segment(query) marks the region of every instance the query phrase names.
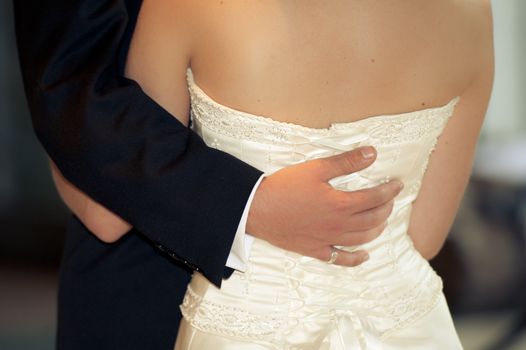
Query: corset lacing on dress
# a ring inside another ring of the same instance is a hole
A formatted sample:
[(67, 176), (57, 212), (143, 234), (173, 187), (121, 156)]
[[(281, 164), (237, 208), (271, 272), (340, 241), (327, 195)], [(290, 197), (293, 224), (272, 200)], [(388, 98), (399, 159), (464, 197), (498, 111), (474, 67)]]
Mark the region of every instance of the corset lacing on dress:
[(313, 129), (239, 111), (217, 103), (195, 84), (191, 71), (188, 71), (188, 82), (191, 99), (192, 127), (209, 146), (225, 151), (269, 174), (283, 167), (312, 159), (333, 155), (364, 145), (375, 146), (378, 154), (376, 162), (370, 167), (362, 171), (332, 179), (329, 184), (340, 190), (349, 191), (370, 187), (395, 178), (402, 180), (406, 186), (395, 201), (394, 208), (385, 230), (377, 239), (358, 247), (343, 247), (351, 251), (358, 248), (368, 250), (371, 259), (354, 269), (336, 266), (280, 249), (258, 239), (254, 241), (246, 273), (236, 272), (225, 282), (220, 290), (210, 285), (200, 274), (195, 274), (181, 307), (184, 317), (193, 327), (211, 333), (273, 345), (277, 349), (376, 349), (380, 341), (425, 315), (435, 306), (442, 293), (442, 282), (429, 265), (416, 251), (407, 233), (412, 205), (418, 194), (430, 155), (459, 98), (454, 98), (446, 106), (393, 115), (376, 116), (349, 123), (336, 123), (325, 129)]

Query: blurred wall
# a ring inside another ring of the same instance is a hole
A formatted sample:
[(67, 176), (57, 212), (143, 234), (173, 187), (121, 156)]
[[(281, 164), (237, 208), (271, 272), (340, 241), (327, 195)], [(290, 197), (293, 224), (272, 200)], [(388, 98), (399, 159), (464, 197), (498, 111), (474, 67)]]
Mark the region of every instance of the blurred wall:
[(16, 81), (9, 73), (9, 69), (11, 57), (8, 53), (8, 49), (10, 46), (11, 36), (11, 32), (8, 28), (11, 22), (6, 20), (7, 15), (6, 4), (0, 3), (0, 76), (5, 78), (0, 79), (0, 162), (1, 166), (0, 175), (0, 212), (5, 212), (14, 197), (13, 188), (12, 190), (13, 177), (10, 154), (11, 140), (10, 134), (11, 126), (10, 120), (7, 116), (11, 114), (10, 109), (9, 96), (10, 92), (9, 85)]
[(526, 60), (526, 0), (500, 0), (492, 2), (494, 19), (495, 59), (496, 72), (493, 92), (484, 127), (482, 140), (495, 141), (501, 141), (526, 137), (526, 72), (524, 68)]
[(47, 159), (32, 130), (31, 121), (27, 108), (21, 80), (15, 42), (11, 1), (0, 1), (0, 168), (0, 262), (25, 263), (32, 264), (36, 263), (55, 264), (59, 259), (66, 217), (64, 208), (51, 185), (51, 180), (47, 165)]

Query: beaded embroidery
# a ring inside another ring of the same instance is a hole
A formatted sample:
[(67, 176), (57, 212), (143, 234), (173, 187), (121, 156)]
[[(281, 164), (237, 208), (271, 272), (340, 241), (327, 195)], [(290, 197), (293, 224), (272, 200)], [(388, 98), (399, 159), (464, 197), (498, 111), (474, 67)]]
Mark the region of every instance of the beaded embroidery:
[[(401, 150), (388, 145), (405, 144), (421, 148), (420, 158), (411, 165), (418, 167), (411, 170), (414, 178), (406, 184), (410, 199), (414, 200), (420, 188), (430, 155), (436, 144), (438, 138), (452, 113), (460, 97), (453, 98), (446, 106), (393, 115), (376, 116), (348, 123), (336, 123), (325, 129), (310, 128), (295, 124), (276, 121), (269, 118), (239, 111), (217, 103), (196, 85), (190, 71), (187, 76), (191, 100), (191, 118), (206, 132), (211, 147), (221, 149), (225, 144), (225, 151), (231, 152), (235, 142), (229, 145), (227, 139), (244, 140), (266, 145), (268, 149), (264, 155), (270, 169), (274, 157), (278, 158), (274, 146), (279, 146), (285, 149), (290, 148), (290, 163), (319, 157), (352, 148), (362, 142), (377, 146), (387, 146), (382, 154), (383, 159), (382, 177), (377, 179), (378, 183), (390, 181), (390, 174), (383, 172), (396, 167), (397, 162), (405, 160)], [(181, 308), (184, 317), (194, 327), (206, 332), (242, 339), (267, 342), (280, 349), (298, 349), (287, 340), (287, 332), (302, 326), (303, 319), (289, 310), (281, 313), (256, 313), (237, 305), (226, 305), (201, 297), (189, 286)], [(344, 278), (352, 284), (364, 283), (367, 287), (358, 294), (346, 293), (345, 298), (359, 303), (361, 309), (378, 310), (377, 316), (389, 321), (389, 329), (376, 329), (379, 337), (386, 339), (395, 331), (405, 327), (427, 314), (434, 308), (442, 294), (442, 281), (422, 258), (418, 266), (423, 266), (425, 273), (419, 280), (410, 282), (402, 291), (393, 294), (389, 286), (367, 285), (367, 281), (360, 280), (360, 273), (367, 271), (360, 266), (349, 270)], [(388, 228), (384, 234), (380, 245), (385, 252), (389, 274), (408, 274), (399, 263), (400, 253), (393, 248), (403, 240), (409, 240), (405, 233), (395, 235)], [(377, 172), (376, 163), (368, 169), (368, 174), (359, 173), (343, 176), (330, 183), (337, 188), (344, 190), (352, 190), (371, 185)], [(351, 304), (313, 306), (305, 302), (306, 313), (313, 312), (317, 318), (329, 321), (334, 315), (345, 315), (353, 312)], [(301, 287), (315, 289), (319, 287), (305, 284), (293, 276), (295, 269), (305, 268), (298, 259), (288, 262), (283, 278), (288, 280), (291, 296)], [(408, 216), (411, 203), (407, 201), (394, 215)], [(318, 152), (307, 151), (304, 146), (315, 148)], [(361, 298), (365, 295), (375, 296), (370, 298)], [(306, 269), (300, 273), (312, 273)]]
[(197, 295), (190, 287), (187, 292), (180, 307), (183, 315), (193, 326), (207, 332), (223, 335), (262, 340), (269, 340), (275, 337), (277, 331), (283, 327), (283, 322), (281, 318), (271, 314), (255, 314), (237, 307), (223, 305), (206, 300)]
[(291, 123), (277, 121), (267, 117), (254, 115), (225, 106), (216, 102), (195, 84), (190, 70), (187, 76), (191, 100), (191, 117), (213, 132), (233, 138), (261, 142), (281, 142), (286, 144), (312, 141), (293, 137), (299, 133), (308, 133), (314, 135), (316, 139), (337, 136), (340, 132), (355, 128), (357, 133), (368, 133), (372, 145), (379, 145), (406, 142), (415, 142), (434, 131), (440, 132), (452, 113), (459, 97), (454, 98), (446, 106), (393, 115), (385, 115), (375, 116), (347, 123), (334, 123), (328, 128), (311, 128)]
[[(292, 314), (286, 315), (272, 313), (264, 314), (257, 314), (236, 306), (228, 306), (207, 300), (198, 295), (189, 287), (180, 308), (184, 317), (193, 327), (209, 333), (249, 340), (262, 340), (270, 343), (287, 344), (286, 336), (290, 331), (282, 333), (283, 329), (301, 327), (302, 319), (296, 319)], [(402, 295), (394, 296), (389, 292), (381, 289), (372, 287), (367, 290), (367, 294), (373, 294), (377, 296), (376, 300), (355, 298), (351, 295), (346, 296), (350, 299), (354, 298), (362, 310), (382, 310), (376, 312), (377, 316), (381, 314), (384, 319), (389, 319), (391, 324), (389, 329), (379, 330), (379, 336), (384, 339), (389, 337), (392, 333), (408, 325), (422, 317), (434, 308), (442, 292), (442, 283), (441, 278), (431, 271), (419, 285), (409, 289)], [(338, 306), (328, 310), (321, 305), (314, 312), (319, 314), (318, 318), (331, 319), (331, 313), (339, 313)], [(339, 312), (345, 315), (345, 308)]]

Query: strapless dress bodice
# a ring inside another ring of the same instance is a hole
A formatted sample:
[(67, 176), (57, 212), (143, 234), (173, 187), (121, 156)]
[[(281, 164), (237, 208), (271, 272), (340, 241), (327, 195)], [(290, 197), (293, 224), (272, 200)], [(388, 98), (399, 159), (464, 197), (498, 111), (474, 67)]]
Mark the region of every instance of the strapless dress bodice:
[[(230, 108), (213, 100), (196, 84), (189, 69), (187, 77), (191, 100), (191, 126), (209, 146), (224, 151), (269, 174), (287, 166), (348, 151), (360, 146), (371, 145), (377, 149), (377, 159), (373, 165), (359, 172), (334, 178), (330, 182), (335, 188), (348, 191), (371, 187), (395, 178), (403, 181), (405, 187), (395, 200), (394, 208), (384, 232), (377, 239), (358, 247), (341, 247), (349, 250), (364, 249), (369, 252), (370, 260), (354, 269), (337, 266), (286, 251), (256, 239), (252, 248), (246, 273), (237, 272), (218, 289), (206, 282), (201, 275), (195, 274), (181, 308), (186, 319), (192, 326), (207, 332), (260, 341), (275, 345), (279, 349), (321, 349), (374, 348), (373, 344), (422, 317), (432, 309), (442, 295), (442, 281), (414, 248), (407, 232), (412, 205), (418, 194), (430, 155), (459, 98), (455, 97), (445, 106), (400, 114), (375, 116), (347, 123), (335, 123), (324, 129), (316, 129), (279, 121)], [(342, 327), (349, 330), (343, 334), (334, 330)]]
[(209, 146), (228, 153), (268, 174), (287, 166), (322, 157), (330, 156), (362, 146), (371, 145), (377, 149), (377, 159), (373, 165), (361, 171), (333, 179), (329, 182), (337, 189), (349, 191), (371, 187), (395, 179), (401, 180), (404, 184), (404, 189), (396, 199), (394, 214), (411, 204), (417, 197), (430, 155), (459, 98), (454, 98), (445, 106), (400, 114), (375, 116), (353, 122), (332, 124), (329, 128), (322, 129), (310, 128), (295, 124), (276, 121), (267, 117), (255, 115), (237, 110), (218, 103), (208, 96), (195, 82), (189, 69), (188, 74), (188, 82), (191, 99), (191, 113), (192, 127)]

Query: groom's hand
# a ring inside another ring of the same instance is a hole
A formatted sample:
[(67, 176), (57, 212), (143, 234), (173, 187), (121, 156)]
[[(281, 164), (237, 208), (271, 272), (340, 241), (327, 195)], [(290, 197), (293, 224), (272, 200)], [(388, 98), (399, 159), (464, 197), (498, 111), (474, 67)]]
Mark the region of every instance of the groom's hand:
[[(263, 179), (255, 194), (249, 213), (247, 224), (247, 232), (256, 237), (265, 240), (278, 247), (326, 261), (330, 259), (332, 246), (349, 246), (365, 243), (377, 237), (383, 230), (393, 207), (393, 198), (402, 190), (402, 182), (394, 181), (373, 188), (349, 192), (334, 189), (328, 182), (332, 178), (359, 171), (371, 165), (376, 160), (376, 151), (371, 147), (364, 147), (335, 156), (314, 160), (284, 168)], [(335, 265), (356, 266), (367, 260), (368, 254), (364, 251), (347, 252), (340, 249)]]

